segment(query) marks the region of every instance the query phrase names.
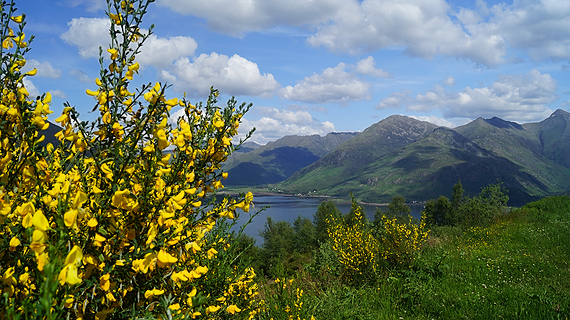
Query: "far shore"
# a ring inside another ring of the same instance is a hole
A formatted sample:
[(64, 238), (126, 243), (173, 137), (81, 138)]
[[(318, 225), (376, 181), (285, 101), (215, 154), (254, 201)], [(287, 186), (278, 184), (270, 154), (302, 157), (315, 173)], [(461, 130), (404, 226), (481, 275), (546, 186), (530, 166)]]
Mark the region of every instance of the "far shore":
[[(316, 196), (294, 194), (284, 193), (265, 191), (254, 191), (251, 193), (255, 196), (277, 196), (290, 197), (309, 198), (326, 199), (334, 201), (335, 203), (344, 204), (352, 202), (346, 199), (337, 198), (329, 196), (322, 196), (314, 195)], [(377, 203), (363, 202), (359, 201), (358, 204), (364, 205), (384, 207), (389, 205), (389, 203)], [(229, 191), (221, 191), (218, 193), (222, 194), (237, 195), (239, 192), (234, 192), (227, 190)], [(424, 206), (424, 203), (408, 203), (405, 205), (412, 206)]]

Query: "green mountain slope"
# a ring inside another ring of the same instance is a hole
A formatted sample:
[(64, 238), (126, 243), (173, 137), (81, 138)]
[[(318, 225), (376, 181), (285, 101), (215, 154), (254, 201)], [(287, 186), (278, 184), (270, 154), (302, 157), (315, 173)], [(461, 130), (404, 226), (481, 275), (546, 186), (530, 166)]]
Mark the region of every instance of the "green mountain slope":
[(382, 157), (429, 135), (437, 126), (433, 124), (413, 119), (408, 117), (395, 115), (387, 118), (369, 127), (357, 136), (341, 145), (335, 150), (311, 165), (298, 171), (280, 186), (285, 190), (293, 192), (306, 192), (316, 190), (327, 192), (333, 192), (331, 188), (335, 189), (333, 194), (345, 196), (354, 188), (344, 183), (358, 176), (366, 166), (377, 161)]
[[(393, 144), (393, 136), (402, 137), (402, 132), (418, 132), (418, 121), (405, 117), (390, 117), (372, 126), (361, 134), (378, 127), (390, 128), (387, 135), (378, 140), (356, 137), (313, 164), (295, 173), (278, 187), (288, 192), (301, 193), (314, 192), (325, 195), (344, 197), (351, 191), (361, 200), (372, 202), (387, 202), (395, 194), (403, 195), (410, 200), (422, 201), (442, 195), (450, 196), (453, 186), (460, 178), (467, 193), (473, 195), (479, 193), (482, 187), (498, 181), (503, 182), (509, 191), (512, 204), (524, 203), (545, 195), (560, 193), (570, 189), (570, 170), (543, 155), (539, 139), (535, 132), (515, 123), (505, 121), (498, 118), (476, 120), (455, 130), (440, 128), (434, 130), (428, 135), (418, 135), (415, 141), (403, 139)], [(536, 126), (544, 132), (547, 125)], [(398, 120), (399, 125), (391, 126), (394, 119)], [(550, 126), (559, 130), (561, 124)]]
[(468, 138), (495, 155), (507, 159), (520, 167), (522, 171), (528, 173), (542, 183), (539, 185), (526, 185), (527, 192), (532, 195), (540, 196), (558, 193), (568, 190), (570, 174), (570, 170), (562, 165), (550, 159), (542, 153), (542, 148), (538, 145), (539, 137), (536, 132), (527, 130), (524, 126), (497, 118), (487, 119), (487, 120), (479, 118), (469, 124), (453, 129)]
[(323, 137), (318, 135), (304, 136), (286, 136), (280, 139), (262, 146), (248, 146), (249, 152), (239, 152), (230, 157), (223, 168), (229, 173), (228, 178), (224, 182), (225, 185), (247, 185), (249, 186), (276, 183), (284, 180), (296, 171), (316, 161), (339, 146), (346, 141), (357, 135), (357, 133), (330, 133)]
[(538, 123), (530, 123), (522, 125), (525, 130), (533, 134), (533, 137), (536, 148), (540, 150), (541, 154), (557, 163), (562, 165), (567, 168), (570, 168), (570, 113), (560, 109), (554, 112), (550, 117)]

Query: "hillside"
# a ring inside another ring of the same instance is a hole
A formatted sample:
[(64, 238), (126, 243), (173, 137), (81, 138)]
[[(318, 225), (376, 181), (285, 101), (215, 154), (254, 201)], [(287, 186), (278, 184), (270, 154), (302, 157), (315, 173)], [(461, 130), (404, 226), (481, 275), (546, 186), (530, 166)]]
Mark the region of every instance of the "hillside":
[(284, 180), (296, 171), (311, 164), (330, 152), (336, 149), (341, 144), (357, 135), (357, 133), (330, 133), (323, 137), (318, 135), (304, 136), (286, 136), (280, 139), (262, 146), (248, 145), (245, 146), (249, 152), (240, 152), (236, 153), (230, 157), (223, 168), (230, 174), (223, 184), (230, 186), (235, 185), (245, 185), (250, 186), (276, 183)]
[[(394, 194), (400, 194), (411, 200), (422, 201), (442, 195), (449, 196), (454, 183), (461, 179), (467, 194), (477, 195), (483, 186), (501, 181), (510, 192), (511, 204), (525, 203), (546, 195), (561, 193), (570, 189), (570, 170), (554, 160), (547, 157), (549, 149), (559, 158), (568, 148), (560, 147), (561, 142), (554, 139), (546, 140), (548, 129), (563, 133), (566, 128), (560, 118), (566, 119), (568, 114), (563, 111), (557, 111), (548, 119), (536, 125), (523, 126), (497, 118), (476, 120), (454, 130), (433, 126), (422, 135), (420, 121), (400, 116), (390, 117), (372, 126), (325, 157), (292, 175), (289, 179), (280, 184), (279, 188), (287, 192), (306, 193), (310, 191), (325, 195), (343, 197), (352, 192), (361, 200), (369, 202), (387, 202)], [(540, 133), (548, 144), (540, 145)], [(382, 134), (364, 135), (368, 132), (386, 132)]]

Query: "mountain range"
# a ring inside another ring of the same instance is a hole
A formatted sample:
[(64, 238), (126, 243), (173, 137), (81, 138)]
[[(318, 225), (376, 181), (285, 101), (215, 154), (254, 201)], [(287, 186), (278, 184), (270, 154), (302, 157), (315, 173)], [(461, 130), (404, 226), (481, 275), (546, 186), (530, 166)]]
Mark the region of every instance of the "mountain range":
[(346, 198), (351, 191), (361, 201), (381, 203), (387, 202), (396, 194), (403, 195), (410, 201), (423, 201), (444, 195), (450, 196), (453, 185), (460, 179), (467, 195), (477, 195), (482, 187), (500, 181), (509, 192), (512, 205), (521, 204), (548, 195), (570, 191), (570, 113), (563, 110), (558, 110), (542, 122), (521, 124), (496, 118), (487, 119), (479, 118), (465, 125), (451, 129), (399, 115), (391, 116), (371, 126), (360, 133), (335, 133), (324, 136), (288, 136), (245, 153), (238, 154), (225, 165), (229, 175), (226, 185), (256, 185), (269, 184), (288, 193), (322, 195)]

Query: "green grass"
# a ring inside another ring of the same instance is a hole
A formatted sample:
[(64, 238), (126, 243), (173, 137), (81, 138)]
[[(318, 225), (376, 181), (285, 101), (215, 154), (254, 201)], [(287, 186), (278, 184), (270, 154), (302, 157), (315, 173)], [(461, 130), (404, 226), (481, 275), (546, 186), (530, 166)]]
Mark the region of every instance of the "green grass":
[(501, 217), (489, 227), (465, 229), (445, 227), (434, 230), (416, 265), (408, 270), (386, 270), (375, 283), (360, 287), (351, 287), (332, 277), (316, 279), (302, 273), (295, 282), (306, 292), (303, 298), (306, 311), (301, 318), (310, 318), (305, 314), (313, 314), (316, 319), (543, 319), (568, 319), (570, 315), (570, 197), (552, 197), (535, 202)]

